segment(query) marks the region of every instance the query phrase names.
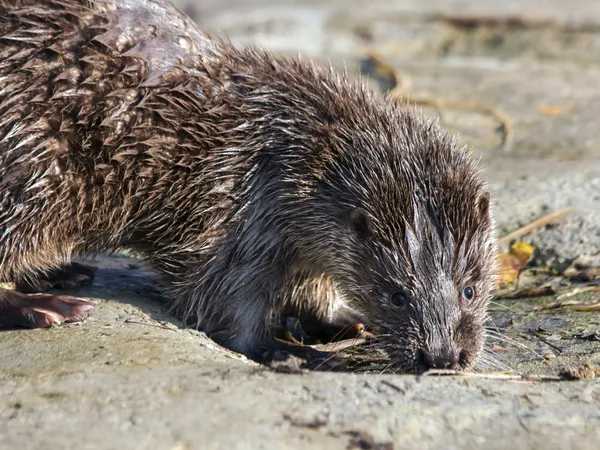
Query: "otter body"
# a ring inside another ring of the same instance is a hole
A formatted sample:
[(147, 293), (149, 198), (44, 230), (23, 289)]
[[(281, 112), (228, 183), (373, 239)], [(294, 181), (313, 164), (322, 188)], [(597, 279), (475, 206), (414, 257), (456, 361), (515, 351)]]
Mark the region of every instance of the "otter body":
[[(205, 34), (175, 8), (160, 0), (0, 0), (0, 278), (19, 282), (68, 265), (72, 256), (129, 248), (142, 252), (171, 283), (168, 297), (179, 315), (220, 343), (259, 361), (263, 351), (278, 347), (269, 334), (269, 313), (286, 305), (325, 312), (336, 296), (355, 311), (381, 339), (398, 369), (418, 372), (431, 367), (469, 368), (474, 364), (482, 347), (486, 307), (492, 282), (494, 245), (488, 195), (477, 165), (438, 126), (342, 77), (309, 62), (280, 57), (252, 48), (235, 49), (228, 41)], [(90, 305), (72, 298), (22, 294), (4, 289), (0, 291), (0, 324), (37, 326), (84, 316)]]

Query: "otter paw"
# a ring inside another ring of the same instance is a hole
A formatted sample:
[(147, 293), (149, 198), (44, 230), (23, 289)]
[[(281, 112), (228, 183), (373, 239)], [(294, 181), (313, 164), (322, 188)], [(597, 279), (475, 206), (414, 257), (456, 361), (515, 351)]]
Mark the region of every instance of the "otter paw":
[(53, 270), (42, 276), (34, 283), (26, 283), (16, 282), (16, 290), (21, 292), (32, 293), (44, 291), (50, 289), (75, 289), (82, 286), (91, 284), (94, 278), (96, 269), (95, 267), (79, 263), (71, 263), (70, 265), (60, 269)]
[(346, 366), (347, 360), (341, 356), (328, 352), (320, 351), (310, 347), (285, 343), (281, 341), (276, 341), (274, 345), (261, 348), (258, 361), (279, 372), (296, 373), (300, 372), (304, 369), (319, 371), (330, 371), (341, 370)]
[(366, 325), (363, 321), (364, 317), (350, 309), (347, 308), (336, 311), (329, 325), (337, 332), (333, 340), (340, 340), (358, 338), (358, 337), (365, 338), (372, 338), (375, 336), (366, 329)]
[(24, 294), (14, 293), (14, 295), (20, 297), (0, 310), (0, 327), (48, 328), (52, 325), (83, 320), (87, 317), (94, 304), (85, 300), (74, 297), (61, 295), (39, 294)]
[(354, 322), (354, 323), (339, 325), (335, 323), (331, 324), (333, 337), (332, 335), (331, 341), (340, 341), (350, 339), (355, 339), (359, 338), (364, 339), (371, 339), (375, 338), (375, 335), (369, 331), (366, 330), (366, 325), (361, 322)]
[(340, 341), (348, 339), (363, 338), (374, 339), (374, 335), (366, 329), (366, 324), (362, 321), (363, 317), (351, 310), (347, 309), (336, 312), (331, 320), (325, 320), (317, 318), (312, 319), (308, 318), (302, 322), (303, 330), (311, 336), (316, 336), (322, 338), (326, 341)]

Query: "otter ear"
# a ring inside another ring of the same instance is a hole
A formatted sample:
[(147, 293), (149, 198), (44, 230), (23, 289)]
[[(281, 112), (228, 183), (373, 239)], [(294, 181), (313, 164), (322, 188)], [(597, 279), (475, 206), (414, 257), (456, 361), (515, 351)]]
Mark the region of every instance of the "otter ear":
[(488, 192), (483, 192), (485, 193), (481, 194), (477, 200), (477, 211), (479, 215), (480, 219), (488, 216), (489, 215), (490, 201), (490, 193)]
[(370, 228), (369, 219), (367, 213), (364, 209), (360, 208), (355, 208), (352, 212), (350, 217), (351, 225), (354, 231), (359, 235), (363, 237), (369, 235), (369, 226)]

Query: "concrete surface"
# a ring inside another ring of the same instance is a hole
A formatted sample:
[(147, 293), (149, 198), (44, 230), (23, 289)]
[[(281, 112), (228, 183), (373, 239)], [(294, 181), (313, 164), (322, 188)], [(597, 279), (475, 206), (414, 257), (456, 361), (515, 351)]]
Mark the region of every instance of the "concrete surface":
[[(81, 449), (345, 448), (494, 449), (596, 449), (600, 441), (600, 384), (597, 379), (575, 381), (544, 381), (342, 373), (275, 374), (218, 347), (201, 333), (183, 329), (162, 307), (159, 281), (140, 263), (124, 257), (99, 258), (95, 284), (74, 294), (91, 298), (98, 304), (88, 321), (45, 330), (13, 330), (0, 332), (0, 449), (74, 448)], [(177, 1), (204, 27), (226, 33), (238, 44), (257, 43), (277, 51), (307, 55), (354, 73), (371, 51), (400, 73), (401, 95), (437, 115), (481, 155), (493, 191), (495, 210), (501, 235), (551, 210), (571, 206), (577, 208), (563, 224), (539, 231), (525, 239), (557, 260), (600, 253), (600, 135), (597, 124), (600, 106), (600, 5), (597, 1), (458, 1), (260, 0)], [(564, 366), (600, 363), (600, 342), (572, 337), (600, 330), (599, 312), (560, 311), (538, 312), (533, 306), (552, 300), (544, 299), (497, 301), (491, 315), (497, 319), (507, 315), (515, 322), (506, 335), (520, 345), (505, 341), (505, 359), (497, 359), (519, 373), (545, 375), (554, 380)], [(545, 320), (554, 327), (547, 340), (537, 341), (523, 331), (529, 324)], [(600, 294), (592, 292), (582, 296), (583, 301), (598, 302)], [(503, 145), (502, 123), (509, 131), (508, 145)]]

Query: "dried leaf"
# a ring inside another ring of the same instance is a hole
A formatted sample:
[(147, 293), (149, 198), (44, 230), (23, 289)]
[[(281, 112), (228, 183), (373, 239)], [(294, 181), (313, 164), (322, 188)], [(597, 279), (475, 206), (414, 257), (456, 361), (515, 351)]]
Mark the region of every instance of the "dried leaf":
[(534, 253), (534, 249), (531, 245), (524, 242), (516, 242), (511, 246), (510, 253), (517, 256), (526, 264)]
[(499, 269), (499, 285), (505, 285), (516, 279), (522, 269), (526, 266), (534, 251), (534, 248), (529, 244), (522, 242), (516, 242), (511, 247), (509, 253), (501, 253), (498, 255)]
[(570, 379), (595, 379), (600, 376), (600, 365), (589, 363), (582, 366), (576, 367), (567, 367), (563, 369), (559, 372), (559, 375), (565, 378)]
[(560, 106), (553, 105), (551, 106), (544, 106), (539, 108), (538, 111), (539, 114), (544, 115), (551, 116), (568, 114), (572, 112), (572, 108)]
[(509, 284), (511, 282), (516, 279), (519, 274), (522, 267), (521, 263), (518, 257), (509, 253), (500, 253), (498, 257), (499, 272), (498, 283), (500, 286)]

